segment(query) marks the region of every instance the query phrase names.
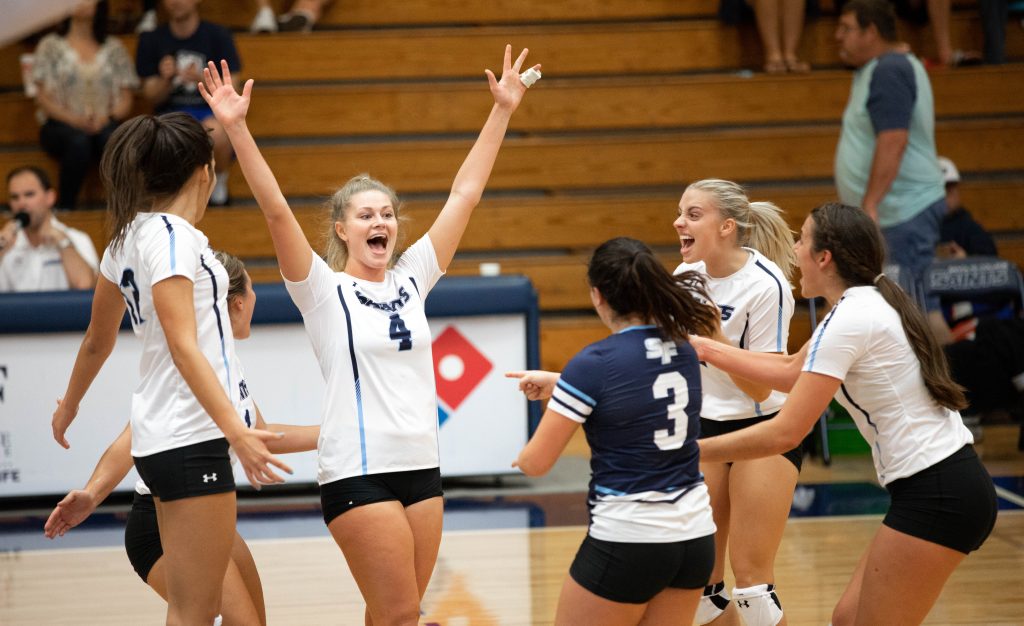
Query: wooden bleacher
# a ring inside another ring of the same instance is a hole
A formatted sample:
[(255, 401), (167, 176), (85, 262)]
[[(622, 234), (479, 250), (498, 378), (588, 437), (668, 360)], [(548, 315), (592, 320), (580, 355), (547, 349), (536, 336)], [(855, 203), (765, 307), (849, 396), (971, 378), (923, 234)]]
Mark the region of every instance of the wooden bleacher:
[[(824, 71), (802, 76), (776, 76), (760, 74), (740, 80), (733, 76), (709, 75), (568, 79), (544, 78), (544, 87), (530, 94), (516, 114), (513, 132), (535, 134), (564, 131), (677, 129), (823, 122), (834, 123), (840, 117), (849, 92), (850, 76), (846, 71)], [(248, 120), (258, 138), (377, 136), (476, 132), (490, 107), (489, 95), (477, 82), (450, 82), (438, 84), (419, 83), (328, 85), (258, 85)], [(1005, 67), (976, 67), (938, 73), (932, 76), (938, 118), (1021, 113), (1021, 97), (1006, 84), (1024, 84), (1024, 65)], [(0, 93), (0, 143), (33, 145), (38, 136), (33, 103), (18, 93)], [(974, 98), (957, 97), (965, 93), (974, 94)]]
[[(500, 67), (501, 48), (506, 42), (531, 48), (530, 62), (543, 62), (545, 79), (533, 89), (514, 119), (484, 200), (469, 226), (451, 274), (474, 274), (482, 261), (499, 262), (504, 273), (526, 273), (539, 289), (544, 367), (556, 368), (582, 346), (606, 332), (589, 309), (584, 273), (587, 252), (616, 234), (638, 237), (656, 246), (667, 268), (677, 263), (677, 239), (671, 224), (685, 182), (709, 176), (735, 179), (751, 187), (752, 199), (771, 199), (787, 210), (796, 229), (810, 208), (835, 196), (830, 181), (839, 120), (849, 91), (850, 73), (837, 67), (833, 16), (809, 21), (803, 37), (803, 55), (821, 70), (803, 76), (769, 76), (747, 71), (760, 65), (759, 43), (751, 25), (725, 26), (714, 18), (715, 6), (705, 0), (564, 0), (404, 0), (396, 11), (375, 0), (334, 2), (320, 23), (326, 30), (306, 35), (250, 35), (239, 31), (237, 39), (246, 75), (258, 80), (250, 123), (308, 235), (318, 242), (325, 218), (317, 203), (351, 175), (367, 170), (407, 195), (408, 238), (418, 237), (429, 225), (491, 104), (481, 69)], [(936, 99), (938, 147), (962, 169), (964, 202), (997, 236), (1001, 254), (1024, 263), (1024, 150), (1024, 106), (1015, 88), (1024, 78), (1024, 63), (934, 72), (931, 76)], [(214, 244), (244, 257), (257, 280), (279, 280), (267, 231), (236, 165), (230, 179), (235, 208), (209, 210), (201, 226)], [(21, 95), (17, 58), (26, 48), (17, 44), (0, 50), (0, 170), (31, 162), (56, 173), (55, 165), (39, 150), (32, 104)], [(968, 50), (981, 45), (976, 7), (957, 3), (952, 26), (953, 45)], [(225, 3), (208, 1), (202, 8), (207, 17), (243, 31), (252, 17)], [(100, 248), (105, 242), (100, 211), (65, 215), (65, 221), (90, 233)], [(901, 35), (916, 49), (930, 56), (931, 37), (924, 28), (904, 27)], [(1007, 28), (1010, 59), (1024, 60), (1024, 31)], [(805, 313), (793, 323), (792, 348), (808, 337)], [(103, 194), (93, 176), (85, 196), (98, 204)], [(134, 50), (134, 35), (123, 40)]]
[[(492, 50), (501, 50), (505, 43), (531, 48), (534, 60), (545, 63), (552, 77), (655, 75), (701, 71), (731, 71), (761, 67), (759, 42), (752, 28), (727, 26), (712, 18), (689, 20), (666, 20), (601, 23), (521, 24), (494, 26), (431, 28), (381, 28), (315, 32), (307, 34), (252, 35), (240, 32), (236, 38), (246, 75), (260, 81), (305, 82), (311, 81), (412, 80), (479, 78), (484, 67), (501, 67)], [(818, 67), (837, 67), (833, 18), (822, 18), (806, 24), (801, 49), (806, 59)], [(975, 12), (957, 12), (951, 21), (951, 40), (956, 48), (977, 48), (980, 24)], [(14, 88), (21, 84), (18, 56), (31, 50), (21, 44), (0, 49), (0, 87)], [(931, 41), (925, 28), (904, 28), (905, 40), (926, 56), (931, 53)], [(1012, 58), (1024, 57), (1024, 31), (1007, 28), (1007, 53)], [(124, 36), (124, 43), (134, 51), (135, 36)]]

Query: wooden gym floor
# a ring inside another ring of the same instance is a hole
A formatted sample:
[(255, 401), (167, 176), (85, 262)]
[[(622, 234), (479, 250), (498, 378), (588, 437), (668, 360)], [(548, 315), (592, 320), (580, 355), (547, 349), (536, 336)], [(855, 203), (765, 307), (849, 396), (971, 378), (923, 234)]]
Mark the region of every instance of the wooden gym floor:
[[(563, 484), (511, 478), (501, 487), (463, 482), (447, 485), (446, 529), (435, 573), (423, 604), (424, 622), (448, 626), (551, 624), (562, 580), (586, 530), (585, 494), (578, 490), (587, 481), (585, 452), (576, 443), (560, 464)], [(9, 511), (0, 515), (0, 624), (162, 624), (165, 604), (134, 575), (121, 546), (123, 507), (105, 513), (53, 543), (42, 538), (43, 511)], [(868, 457), (837, 457), (830, 468), (808, 458), (777, 560), (776, 581), (791, 625), (825, 624), (861, 553), (877, 529), (887, 502), (884, 491), (875, 484)], [(315, 496), (277, 498), (268, 504), (245, 501), (240, 516), (240, 530), (249, 542), (261, 574), (270, 624), (361, 624), (363, 604), (342, 557), (323, 526)], [(1024, 560), (1024, 456), (1015, 450), (1016, 430), (1011, 427), (991, 427), (979, 449), (999, 487), (1001, 510), (995, 530), (981, 550), (968, 557), (947, 585), (926, 624), (1024, 625), (1024, 596), (1018, 592)]]

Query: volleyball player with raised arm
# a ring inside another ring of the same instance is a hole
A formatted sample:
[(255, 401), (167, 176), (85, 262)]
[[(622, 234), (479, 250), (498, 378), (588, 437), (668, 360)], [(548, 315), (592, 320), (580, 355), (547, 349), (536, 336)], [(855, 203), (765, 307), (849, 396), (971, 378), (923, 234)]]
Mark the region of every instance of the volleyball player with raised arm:
[[(131, 429), (130, 424), (105, 451), (84, 488), (71, 491), (52, 511), (44, 527), (45, 535), (52, 538), (63, 535), (89, 517), (96, 508), (120, 483), (132, 467), (131, 447)], [(149, 489), (142, 480), (137, 480), (136, 492), (125, 530), (125, 547), (130, 562), (141, 579), (166, 600), (168, 596), (163, 555), (154, 500)], [(266, 624), (266, 615), (261, 582), (249, 548), (236, 530), (234, 537), (230, 561), (222, 586), (220, 613), (227, 624)], [(238, 386), (240, 395), (239, 416), (247, 427), (282, 433), (282, 438), (268, 441), (268, 449), (275, 454), (314, 450), (319, 433), (319, 426), (298, 426), (282, 424), (266, 424), (248, 389), (240, 362), (236, 355), (232, 363), (232, 379)], [(219, 250), (215, 255), (225, 268), (229, 279), (227, 306), (233, 338), (244, 341), (250, 334), (252, 315), (256, 297), (250, 278), (239, 258)]]
[(694, 271), (673, 278), (646, 245), (634, 239), (617, 238), (598, 246), (587, 268), (592, 300), (599, 317), (614, 334), (585, 348), (568, 363), (561, 375), (547, 372), (512, 372), (529, 399), (552, 397), (537, 429), (514, 464), (531, 477), (547, 473), (581, 424), (591, 449), (590, 525), (563, 585), (555, 618), (556, 625), (690, 624), (714, 565), (715, 531), (708, 492), (699, 469), (697, 443), (702, 396), (700, 366), (687, 339), (690, 333), (712, 333), (717, 313), (704, 292), (702, 279)]
[(326, 262), (314, 253), (247, 127), (246, 118), (253, 82), (248, 81), (240, 95), (232, 86), (227, 65), (207, 67), (200, 89), (231, 140), (239, 163), (268, 224), (287, 289), (300, 311), (327, 384), (319, 451), (319, 479), (324, 520), (345, 557), (367, 605), (367, 624), (417, 624), (420, 602), (431, 577), (441, 537), (443, 507), (438, 453), (437, 412), (430, 334), (423, 301), (451, 261), (471, 215), (484, 190), (511, 117), (527, 90), (519, 75), (528, 52), (524, 50), (513, 64), (510, 45), (506, 47), (500, 81), (488, 69), (486, 73), (494, 103), (487, 121), (454, 180), (450, 196), (428, 233), (408, 248), (392, 268), (399, 231), (399, 200), (389, 187), (366, 175), (352, 178), (330, 199), (331, 219)]
[[(720, 309), (721, 341), (753, 352), (786, 353), (794, 301), (789, 280), (794, 264), (792, 235), (777, 206), (766, 202), (750, 202), (742, 187), (730, 181), (711, 179), (694, 182), (684, 191), (674, 225), (680, 237), (683, 262), (675, 272), (696, 271), (705, 277), (709, 296)], [(716, 567), (697, 613), (697, 624), (713, 623), (717, 626), (739, 626), (740, 613), (746, 626), (772, 626), (786, 623), (781, 603), (775, 589), (774, 562), (787, 520), (802, 459), (799, 445), (777, 456), (729, 463), (700, 461), (710, 494), (716, 525)], [(745, 428), (771, 417), (782, 405), (786, 395), (706, 365), (701, 368), (703, 396), (701, 438)], [(731, 605), (724, 583), (726, 546), (735, 581)]]
[(745, 429), (700, 441), (702, 459), (720, 463), (776, 455), (799, 444), (833, 397), (846, 408), (870, 447), (878, 479), (891, 496), (890, 509), (862, 557), (832, 615), (833, 626), (907, 626), (923, 622), (948, 578), (967, 554), (979, 548), (991, 532), (997, 516), (994, 484), (973, 449), (971, 435), (957, 411), (967, 405), (961, 388), (951, 379), (944, 355), (914, 301), (881, 272), (885, 252), (881, 231), (868, 215), (857, 208), (830, 202), (813, 210), (804, 223), (796, 249), (803, 297), (824, 296), (833, 307), (797, 355), (756, 354), (702, 338), (691, 339), (702, 359), (723, 370), (790, 394), (776, 417)]
[(114, 347), (123, 315), (128, 311), (135, 334), (142, 340), (141, 378), (131, 398), (131, 452), (137, 469), (154, 497), (166, 567), (169, 623), (210, 624), (219, 612), (221, 585), (228, 567), (235, 528), (235, 491), (228, 446), (236, 453), (252, 485), (282, 481), (270, 465), (291, 471), (268, 452), (265, 441), (278, 435), (245, 427), (238, 414), (239, 392), (230, 375), (234, 346), (227, 318), (228, 275), (195, 225), (202, 218), (215, 181), (211, 141), (205, 129), (187, 114), (135, 117), (113, 133), (101, 161), (101, 172), (108, 195), (108, 210), (113, 236), (103, 256), (89, 324), (62, 401), (53, 416), (53, 435), (66, 448), (65, 432), (77, 414), (81, 400)]

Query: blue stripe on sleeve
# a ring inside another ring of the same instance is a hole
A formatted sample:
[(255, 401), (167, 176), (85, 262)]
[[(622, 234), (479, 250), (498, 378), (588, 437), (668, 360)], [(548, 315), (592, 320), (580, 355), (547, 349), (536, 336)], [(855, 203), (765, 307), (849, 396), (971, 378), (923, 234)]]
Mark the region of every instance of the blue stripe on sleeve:
[(557, 386), (586, 404), (590, 405), (592, 407), (597, 405), (596, 401), (588, 395), (570, 384), (564, 381), (564, 379), (559, 379)]
[(839, 305), (845, 297), (840, 299), (836, 305), (824, 320), (820, 328), (816, 331), (817, 335), (810, 357), (808, 364), (808, 370), (813, 372), (813, 367), (816, 356), (816, 354), (825, 331)]
[(556, 397), (553, 396), (550, 400), (560, 407), (573, 414), (578, 416), (582, 419), (586, 420), (589, 416), (589, 414), (584, 414), (579, 411), (565, 402), (561, 401)]
[(778, 290), (779, 301), (777, 315), (777, 339), (776, 352), (783, 352), (782, 342), (784, 309), (784, 293), (781, 281), (765, 266), (759, 260), (754, 263), (768, 274), (776, 283)]
[(176, 257), (175, 234), (173, 227), (166, 216), (161, 215), (169, 234), (170, 242), (170, 266), (171, 272), (174, 272), (176, 268)]

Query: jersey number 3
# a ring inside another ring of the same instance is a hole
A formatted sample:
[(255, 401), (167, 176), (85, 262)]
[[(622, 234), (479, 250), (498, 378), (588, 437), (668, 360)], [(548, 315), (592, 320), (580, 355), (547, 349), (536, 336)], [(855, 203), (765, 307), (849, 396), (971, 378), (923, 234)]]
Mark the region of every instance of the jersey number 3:
[(688, 427), (688, 416), (685, 410), (689, 402), (689, 386), (685, 378), (677, 371), (660, 374), (652, 387), (653, 396), (657, 399), (663, 399), (671, 397), (673, 401), (667, 406), (667, 417), (672, 423), (670, 428), (656, 430), (654, 434), (654, 443), (660, 450), (673, 450), (681, 448), (686, 439)]
[(399, 351), (412, 350), (412, 334), (406, 327), (404, 322), (398, 314), (396, 313), (390, 315), (390, 339), (399, 342)]

